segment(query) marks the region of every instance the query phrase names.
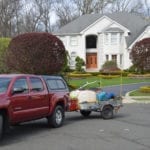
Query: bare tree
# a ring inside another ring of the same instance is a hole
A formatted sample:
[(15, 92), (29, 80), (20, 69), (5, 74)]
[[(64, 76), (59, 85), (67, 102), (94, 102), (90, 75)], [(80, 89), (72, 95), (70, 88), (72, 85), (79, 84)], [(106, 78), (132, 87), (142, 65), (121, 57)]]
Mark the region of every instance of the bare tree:
[(115, 0), (69, 0), (56, 0), (55, 5), (55, 11), (58, 18), (57, 24), (59, 24), (59, 27), (63, 26), (76, 18), (80, 16), (85, 14), (98, 13), (103, 13), (104, 8), (109, 4), (110, 4)]
[(73, 0), (80, 15), (95, 13), (103, 13), (105, 8), (106, 8), (107, 5), (111, 4), (116, 0)]
[(143, 5), (141, 1), (141, 0), (132, 1), (134, 0), (130, 1), (132, 0), (114, 0), (114, 1), (111, 6), (111, 12), (124, 12), (137, 13), (141, 13), (142, 7), (143, 9)]
[(57, 23), (58, 27), (59, 27), (63, 26), (77, 17), (77, 14), (76, 14), (74, 6), (70, 0), (70, 2), (66, 0), (56, 0), (54, 7), (55, 8), (55, 12), (58, 18)]
[(32, 32), (39, 31), (40, 22), (42, 18), (42, 13), (43, 13), (40, 7), (38, 7), (42, 4), (41, 0), (34, 0), (31, 2), (28, 0), (26, 0), (25, 3), (26, 3), (23, 11), (22, 12), (22, 16), (21, 20), (22, 24), (21, 23), (22, 32)]
[(35, 0), (36, 4), (41, 15), (40, 23), (43, 24), (44, 31), (46, 32), (50, 31), (51, 33), (51, 18), (52, 8), (53, 0)]
[(143, 12), (145, 16), (147, 16), (150, 20), (150, 2), (148, 3), (149, 0), (144, 0), (143, 4), (144, 6), (143, 5), (144, 9), (143, 10), (145, 11)]
[(20, 0), (1, 0), (0, 3), (0, 32), (1, 36), (6, 37), (12, 36), (13, 32), (13, 27), (14, 19), (16, 15), (16, 13), (19, 9), (20, 5)]

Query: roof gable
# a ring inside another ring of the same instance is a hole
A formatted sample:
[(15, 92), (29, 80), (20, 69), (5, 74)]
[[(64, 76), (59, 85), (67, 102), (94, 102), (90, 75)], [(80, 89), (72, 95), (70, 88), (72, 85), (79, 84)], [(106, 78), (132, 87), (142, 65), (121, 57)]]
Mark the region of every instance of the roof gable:
[(123, 26), (129, 30), (130, 32), (130, 34), (127, 38), (126, 36), (127, 44), (128, 46), (132, 44), (135, 40), (144, 30), (148, 25), (150, 22), (149, 22), (145, 20), (141, 17), (137, 15), (129, 13), (122, 12), (124, 13), (115, 13), (102, 15), (100, 14), (87, 14), (82, 16), (78, 18), (61, 28), (60, 29), (56, 34), (59, 35), (75, 34), (79, 34), (86, 29), (91, 26), (99, 20), (103, 18), (105, 16), (109, 18), (115, 22)]

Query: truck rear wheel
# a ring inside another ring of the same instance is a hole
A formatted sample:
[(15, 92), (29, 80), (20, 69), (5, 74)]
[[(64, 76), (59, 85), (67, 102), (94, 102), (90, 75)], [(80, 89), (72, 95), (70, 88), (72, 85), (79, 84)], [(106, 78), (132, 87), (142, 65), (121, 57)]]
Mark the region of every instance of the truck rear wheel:
[(80, 110), (81, 115), (85, 117), (88, 117), (91, 113), (91, 111)]
[(113, 110), (112, 106), (105, 106), (102, 111), (101, 114), (103, 119), (112, 119), (113, 117)]
[(0, 139), (1, 139), (3, 135), (4, 123), (3, 115), (1, 113), (0, 116)]
[(55, 128), (57, 128), (61, 126), (62, 126), (62, 125), (64, 121), (65, 116), (63, 107), (59, 105), (57, 106), (56, 106), (54, 111), (51, 117), (50, 115), (48, 118), (48, 124)]

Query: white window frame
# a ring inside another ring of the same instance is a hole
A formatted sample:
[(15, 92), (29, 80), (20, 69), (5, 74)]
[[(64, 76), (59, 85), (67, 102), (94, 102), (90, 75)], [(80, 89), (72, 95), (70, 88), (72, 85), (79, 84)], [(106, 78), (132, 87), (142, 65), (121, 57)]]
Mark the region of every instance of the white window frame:
[(71, 52), (70, 58), (71, 56), (70, 62), (70, 66), (75, 66), (76, 62), (75, 60), (77, 56), (77, 54), (74, 50), (73, 52)]
[(111, 40), (111, 45), (117, 45), (118, 43), (118, 33), (114, 32), (115, 33), (111, 33), (111, 37), (110, 42)]
[(71, 36), (70, 39), (70, 45), (73, 46), (77, 46), (78, 44), (78, 38), (75, 36)]

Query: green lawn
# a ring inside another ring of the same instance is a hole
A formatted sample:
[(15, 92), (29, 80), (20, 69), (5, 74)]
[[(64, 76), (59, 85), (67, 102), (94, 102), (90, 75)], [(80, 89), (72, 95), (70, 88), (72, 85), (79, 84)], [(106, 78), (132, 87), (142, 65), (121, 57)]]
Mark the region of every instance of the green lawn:
[(130, 96), (150, 96), (150, 93), (145, 93), (141, 92), (138, 90), (132, 92), (131, 91)]
[[(150, 83), (150, 78), (148, 79), (140, 79), (125, 77), (124, 76), (121, 81), (121, 78), (107, 79), (103, 79), (98, 77), (92, 76), (94, 77), (79, 78), (72, 78), (68, 79), (68, 83), (78, 88), (79, 87), (87, 82), (90, 82), (97, 81), (101, 83), (100, 86), (102, 87), (107, 86), (114, 85), (127, 84), (136, 83), (145, 82), (149, 83), (148, 82)], [(98, 83), (95, 83), (91, 85), (86, 88), (93, 87), (98, 87), (99, 85)]]

